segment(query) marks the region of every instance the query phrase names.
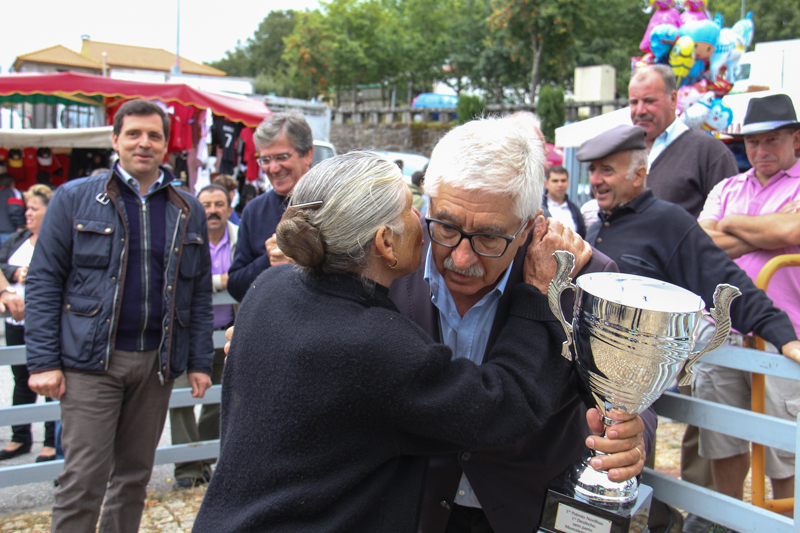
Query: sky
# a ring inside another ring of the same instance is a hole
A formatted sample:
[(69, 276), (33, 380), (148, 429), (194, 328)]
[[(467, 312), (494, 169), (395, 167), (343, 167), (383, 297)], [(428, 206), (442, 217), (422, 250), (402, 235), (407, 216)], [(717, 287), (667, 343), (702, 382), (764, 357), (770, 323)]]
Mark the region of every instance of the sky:
[[(113, 0), (83, 0), (79, 2), (66, 2), (62, 0), (8, 0), (9, 6), (4, 11), (3, 28), (0, 32), (0, 73), (5, 74), (9, 72), (17, 56), (60, 44), (77, 52), (81, 50), (81, 35), (87, 34), (95, 41), (159, 48), (175, 52), (177, 40), (178, 0), (141, 0), (120, 4)], [(198, 62), (212, 61), (223, 58), (226, 50), (232, 50), (239, 40), (243, 43), (253, 35), (259, 24), (272, 10), (305, 10), (319, 7), (318, 0), (182, 0), (180, 7), (180, 56)]]

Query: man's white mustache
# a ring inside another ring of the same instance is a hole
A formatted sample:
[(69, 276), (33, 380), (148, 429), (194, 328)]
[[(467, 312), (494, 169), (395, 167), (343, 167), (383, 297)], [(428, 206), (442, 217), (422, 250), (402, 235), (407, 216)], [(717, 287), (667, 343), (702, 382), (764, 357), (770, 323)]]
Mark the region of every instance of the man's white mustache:
[(455, 272), (461, 275), (472, 277), (482, 277), (485, 272), (483, 268), (479, 265), (473, 265), (468, 268), (464, 270), (457, 268), (452, 257), (448, 256), (443, 262), (444, 268)]

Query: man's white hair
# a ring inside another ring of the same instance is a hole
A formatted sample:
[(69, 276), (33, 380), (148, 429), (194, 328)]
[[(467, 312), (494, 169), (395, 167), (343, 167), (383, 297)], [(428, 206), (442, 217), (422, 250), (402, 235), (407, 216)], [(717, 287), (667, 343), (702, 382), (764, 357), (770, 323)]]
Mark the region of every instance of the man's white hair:
[(425, 191), (435, 200), (442, 184), (466, 191), (479, 191), (491, 194), (506, 195), (513, 199), (515, 214), (522, 220), (533, 218), (540, 207), (544, 186), (545, 156), (543, 147), (533, 131), (529, 131), (517, 120), (493, 118), (486, 118), (472, 121), (455, 128), (442, 138), (433, 150), (425, 178)]
[(648, 156), (646, 150), (630, 150), (630, 162), (628, 172), (626, 178), (628, 180), (632, 180), (635, 173), (636, 169), (643, 166), (643, 167), (647, 168), (648, 162)]

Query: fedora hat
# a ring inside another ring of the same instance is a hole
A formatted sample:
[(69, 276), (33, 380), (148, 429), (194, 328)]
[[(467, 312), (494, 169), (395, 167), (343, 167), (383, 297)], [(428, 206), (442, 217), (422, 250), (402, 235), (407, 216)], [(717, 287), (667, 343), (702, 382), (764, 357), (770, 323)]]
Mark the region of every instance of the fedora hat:
[(739, 135), (757, 134), (785, 128), (800, 128), (791, 98), (784, 94), (777, 94), (759, 98), (754, 98), (750, 100), (744, 120)]

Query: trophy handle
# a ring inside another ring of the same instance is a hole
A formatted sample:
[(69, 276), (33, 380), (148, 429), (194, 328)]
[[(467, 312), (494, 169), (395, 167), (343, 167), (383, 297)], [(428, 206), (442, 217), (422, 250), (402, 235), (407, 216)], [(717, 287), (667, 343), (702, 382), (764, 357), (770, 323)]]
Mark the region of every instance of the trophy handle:
[(709, 313), (703, 313), (704, 316), (710, 316), (714, 321), (716, 328), (715, 334), (709, 343), (699, 352), (691, 352), (684, 368), (685, 372), (683, 378), (679, 381), (679, 385), (684, 386), (690, 385), (692, 373), (691, 369), (695, 362), (703, 355), (714, 350), (723, 344), (731, 329), (730, 308), (733, 300), (742, 294), (739, 289), (728, 284), (719, 284), (716, 289), (713, 297), (714, 307)]
[(573, 327), (564, 319), (560, 296), (564, 290), (569, 289), (576, 290), (576, 286), (570, 281), (569, 274), (573, 271), (575, 259), (573, 254), (567, 251), (556, 251), (553, 254), (557, 264), (557, 270), (555, 275), (548, 288), (548, 299), (550, 308), (561, 324), (566, 334), (566, 341), (562, 343), (562, 356), (572, 362), (572, 356), (570, 350), (572, 343), (572, 337)]

